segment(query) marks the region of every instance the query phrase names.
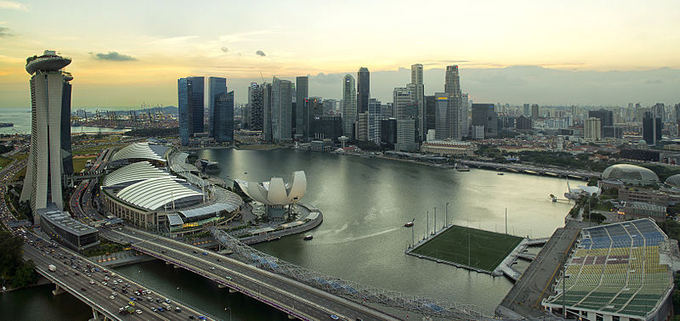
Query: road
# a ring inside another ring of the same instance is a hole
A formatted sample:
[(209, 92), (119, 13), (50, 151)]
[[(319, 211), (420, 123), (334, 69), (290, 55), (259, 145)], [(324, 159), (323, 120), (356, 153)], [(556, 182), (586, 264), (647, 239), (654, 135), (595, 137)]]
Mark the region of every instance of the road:
[(270, 305), (280, 310), (306, 320), (331, 320), (331, 315), (335, 315), (344, 320), (397, 320), (396, 318), (365, 305), (356, 303), (295, 281), (243, 263), (234, 259), (187, 244), (134, 229), (125, 227), (102, 231), (102, 235), (107, 238), (122, 242), (130, 243), (133, 248), (139, 251), (179, 266), (220, 283)]

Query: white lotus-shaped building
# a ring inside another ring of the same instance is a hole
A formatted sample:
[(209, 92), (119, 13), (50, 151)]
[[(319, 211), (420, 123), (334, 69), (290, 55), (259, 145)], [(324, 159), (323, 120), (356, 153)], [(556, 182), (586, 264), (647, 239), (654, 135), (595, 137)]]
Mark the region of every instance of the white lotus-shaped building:
[(278, 177), (273, 177), (268, 181), (260, 183), (254, 182), (248, 182), (243, 180), (235, 179), (235, 181), (246, 195), (254, 200), (269, 206), (278, 206), (292, 204), (298, 202), (305, 194), (307, 185), (306, 176), (304, 171), (295, 171), (293, 175), (292, 181), (286, 184), (282, 178)]

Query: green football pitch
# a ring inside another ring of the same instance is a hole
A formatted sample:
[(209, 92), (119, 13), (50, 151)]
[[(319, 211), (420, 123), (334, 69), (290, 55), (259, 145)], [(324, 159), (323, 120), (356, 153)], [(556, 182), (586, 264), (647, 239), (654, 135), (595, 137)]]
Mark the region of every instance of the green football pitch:
[(412, 251), (413, 253), (460, 264), (491, 272), (495, 269), (516, 246), (521, 242), (522, 238), (505, 234), (491, 232), (460, 226), (453, 225), (445, 231), (421, 245)]

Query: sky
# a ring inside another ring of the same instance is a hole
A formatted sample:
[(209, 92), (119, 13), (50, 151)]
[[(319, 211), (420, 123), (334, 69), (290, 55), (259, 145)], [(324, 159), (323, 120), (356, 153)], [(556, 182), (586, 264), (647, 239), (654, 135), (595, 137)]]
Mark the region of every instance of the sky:
[(424, 65), (426, 95), (442, 90), (445, 65), (458, 64), (461, 70), (461, 88), (477, 101), (519, 104), (531, 102), (542, 104), (625, 105), (629, 102), (674, 104), (680, 102), (680, 14), (680, 0), (615, 1), (552, 0), (404, 1), (400, 0), (322, 1), (137, 1), (0, 1), (0, 108), (30, 106), (29, 74), (24, 71), (25, 58), (51, 48), (74, 60), (66, 69), (74, 74), (72, 107), (138, 107), (142, 105), (177, 105), (177, 78), (197, 75), (226, 77), (238, 104), (247, 102), (247, 86), (249, 82), (310, 75), (310, 96), (340, 98), (344, 73), (354, 74), (362, 66), (368, 67), (372, 74), (371, 95), (385, 102), (391, 101), (392, 89), (410, 82), (409, 67), (416, 62)]

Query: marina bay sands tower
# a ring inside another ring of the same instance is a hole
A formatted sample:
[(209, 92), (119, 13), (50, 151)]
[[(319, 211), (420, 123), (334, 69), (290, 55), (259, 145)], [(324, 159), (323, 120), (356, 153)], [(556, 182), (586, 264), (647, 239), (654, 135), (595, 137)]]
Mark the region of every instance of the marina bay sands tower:
[(27, 58), (26, 71), (32, 76), (30, 80), (32, 116), (30, 153), (27, 163), (26, 173), (20, 201), (28, 200), (33, 211), (46, 207), (53, 202), (59, 209), (63, 209), (62, 176), (73, 173), (71, 150), (70, 120), (71, 98), (71, 74), (61, 69), (71, 63), (71, 59), (59, 56), (53, 51), (45, 50), (44, 55)]

